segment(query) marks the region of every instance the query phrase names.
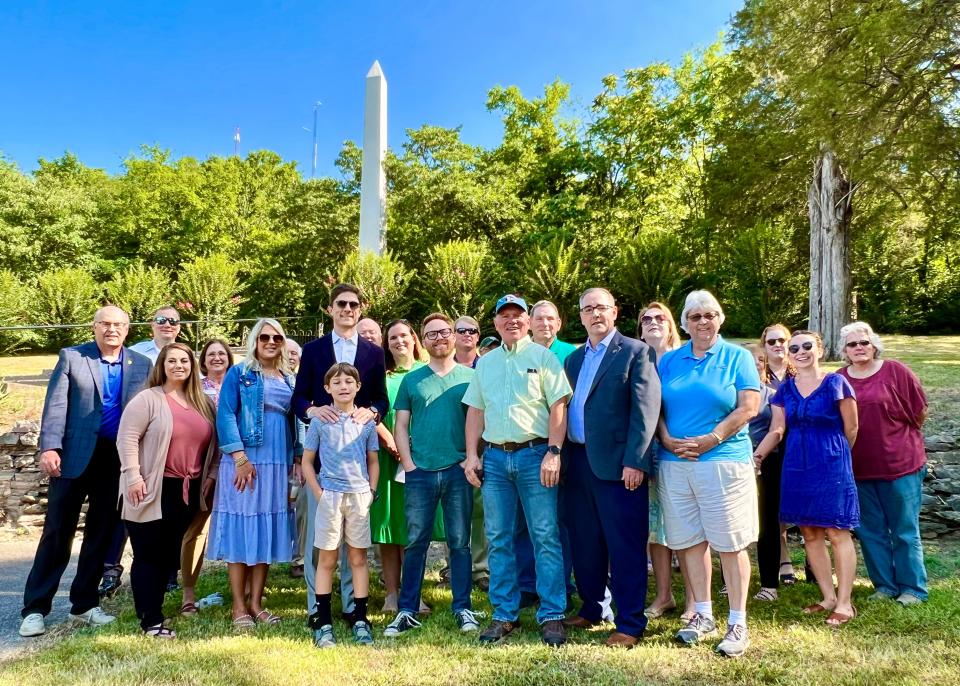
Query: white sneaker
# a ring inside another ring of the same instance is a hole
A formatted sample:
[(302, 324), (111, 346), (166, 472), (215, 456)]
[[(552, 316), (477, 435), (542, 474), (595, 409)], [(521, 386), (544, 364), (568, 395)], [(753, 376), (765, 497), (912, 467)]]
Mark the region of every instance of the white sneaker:
[(77, 615), (70, 613), (69, 618), (72, 622), (86, 624), (92, 626), (102, 626), (114, 622), (116, 617), (105, 612), (101, 607), (97, 606), (81, 614)]
[(45, 625), (43, 615), (39, 613), (31, 613), (22, 619), (19, 631), (20, 636), (25, 637), (32, 637), (41, 635), (45, 633)]
[(601, 601), (601, 620), (612, 623), (616, 620), (611, 606), (612, 602), (612, 595), (608, 586), (606, 587), (603, 601)]

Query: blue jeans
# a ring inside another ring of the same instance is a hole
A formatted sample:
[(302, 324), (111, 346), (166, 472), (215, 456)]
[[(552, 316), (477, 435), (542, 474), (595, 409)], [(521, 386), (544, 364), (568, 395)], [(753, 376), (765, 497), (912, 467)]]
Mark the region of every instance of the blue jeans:
[(408, 539), (402, 566), (402, 579), (398, 609), (415, 614), (419, 612), (421, 590), (437, 506), (442, 504), (442, 513), (449, 554), (450, 580), (453, 597), (452, 609), (454, 613), (471, 607), (472, 566), (470, 540), (473, 499), (472, 487), (467, 481), (462, 468), (458, 463), (441, 470), (429, 471), (418, 469), (407, 473), (405, 479), (405, 511)]
[(558, 528), (557, 487), (546, 488), (540, 482), (540, 469), (545, 449), (541, 446), (509, 452), (489, 446), (485, 450), (483, 463), (484, 475), (482, 490), (485, 515), (485, 529), (489, 545), (490, 587), (489, 594), (494, 620), (515, 622), (519, 616), (520, 593), (514, 546), (518, 508), (522, 510), (533, 545), (536, 571), (536, 588), (541, 602), (536, 615), (538, 623), (563, 619), (566, 603), (562, 555)]
[[(527, 530), (526, 521), (522, 512), (518, 512), (515, 544), (515, 551), (519, 573), (519, 585), (522, 593), (536, 593), (536, 577), (533, 547)], [(572, 579), (573, 562), (568, 529), (565, 522), (565, 497), (566, 489), (561, 482), (557, 495), (558, 525), (561, 545), (566, 593), (570, 596), (577, 591)]]
[(921, 503), (921, 486), (927, 470), (925, 466), (919, 470), (891, 481), (869, 480), (857, 481), (861, 516), (860, 526), (856, 530), (868, 573), (877, 591), (896, 597), (903, 593), (908, 593), (924, 600), (928, 598), (927, 579), (919, 528), (919, 515)]

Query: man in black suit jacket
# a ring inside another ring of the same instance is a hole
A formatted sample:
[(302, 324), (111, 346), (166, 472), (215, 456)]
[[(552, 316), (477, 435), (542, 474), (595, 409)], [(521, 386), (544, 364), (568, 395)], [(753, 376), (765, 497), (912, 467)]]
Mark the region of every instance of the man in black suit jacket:
[[(297, 415), (307, 424), (314, 418), (333, 423), (338, 421), (338, 412), (333, 406), (332, 398), (324, 388), (323, 377), (330, 367), (339, 362), (347, 362), (358, 368), (361, 379), (361, 385), (355, 401), (357, 408), (353, 416), (357, 422), (379, 421), (389, 409), (386, 382), (384, 350), (360, 337), (357, 331), (357, 325), (361, 317), (362, 302), (359, 289), (351, 284), (337, 284), (331, 291), (328, 311), (333, 321), (333, 331), (314, 341), (307, 343), (303, 348), (292, 402)], [(307, 600), (308, 616), (316, 613), (314, 541), (314, 523), (317, 503), (307, 488), (307, 528), (304, 561), (304, 574), (307, 584)], [(352, 576), (342, 550), (340, 563), (342, 610), (349, 615), (353, 610)], [(314, 466), (319, 470), (319, 462)]]
[(568, 439), (563, 448), (566, 465), (566, 515), (578, 591), (583, 601), (579, 615), (564, 621), (569, 626), (585, 628), (599, 622), (609, 568), (611, 593), (617, 609), (615, 631), (608, 637), (607, 646), (632, 648), (642, 636), (647, 622), (644, 613), (647, 582), (648, 479), (652, 466), (651, 446), (660, 412), (660, 385), (654, 351), (643, 342), (621, 335), (614, 326), (618, 311), (612, 295), (603, 288), (590, 288), (580, 297), (581, 319), (590, 339), (566, 359), (565, 370), (574, 392), (568, 411)]
[(48, 385), (42, 418), (39, 445), (41, 471), (50, 478), (47, 511), (42, 535), (25, 588), (20, 632), (21, 636), (36, 636), (45, 632), (44, 617), (50, 612), (53, 599), (71, 555), (71, 549), (84, 499), (89, 501), (77, 570), (70, 592), (72, 620), (92, 625), (110, 624), (115, 618), (100, 609), (97, 588), (110, 539), (119, 521), (118, 507), (120, 466), (116, 443), (120, 415), (127, 402), (143, 387), (152, 366), (149, 359), (123, 346), (129, 327), (129, 316), (119, 307), (105, 306), (95, 312), (93, 325), (94, 341), (77, 346), (62, 349)]

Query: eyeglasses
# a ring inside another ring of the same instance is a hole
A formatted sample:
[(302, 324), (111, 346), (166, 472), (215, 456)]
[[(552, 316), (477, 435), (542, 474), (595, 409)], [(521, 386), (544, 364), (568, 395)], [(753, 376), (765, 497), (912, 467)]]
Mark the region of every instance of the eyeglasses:
[(265, 344), (273, 341), (273, 343), (278, 344), (283, 343), (285, 339), (285, 336), (281, 334), (275, 334), (273, 335), (262, 333), (258, 337), (258, 341)]
[(589, 315), (592, 314), (603, 314), (610, 310), (612, 310), (614, 306), (607, 305), (603, 304), (597, 304), (597, 305), (581, 307), (580, 313)]
[(437, 340), (438, 338), (447, 339), (453, 334), (453, 329), (449, 328), (437, 330), (426, 332), (424, 334), (424, 338), (427, 340)]
[(479, 330), (475, 328), (460, 327), (456, 329), (456, 333), (462, 335), (475, 335), (479, 334)]
[(98, 321), (94, 324), (104, 329), (116, 329), (120, 330), (128, 327), (128, 322), (114, 322)]
[(810, 341), (807, 341), (801, 344), (794, 344), (790, 345), (788, 349), (790, 353), (795, 354), (799, 352), (801, 348), (806, 351), (811, 351), (814, 347), (814, 343)]
[(872, 344), (870, 340), (862, 339), (864, 340), (851, 341), (846, 343), (845, 346), (846, 348), (851, 349), (858, 347), (866, 347)]
[(719, 317), (719, 313), (715, 312), (709, 312), (700, 314), (702, 313), (689, 314), (687, 317), (688, 321), (694, 322), (698, 322), (702, 319), (708, 321), (712, 321)]
[(157, 325), (165, 325), (176, 326), (180, 323), (180, 319), (173, 317), (156, 316), (153, 320)]
[(659, 323), (664, 323), (668, 320), (665, 315), (645, 315), (641, 317), (641, 324), (649, 324), (655, 321)]
[(346, 309), (357, 310), (361, 307), (361, 303), (357, 301), (336, 300), (334, 304), (341, 309)]
[(766, 344), (771, 346), (775, 345), (779, 345), (785, 343), (787, 339), (780, 337), (782, 338), (773, 338), (766, 340)]

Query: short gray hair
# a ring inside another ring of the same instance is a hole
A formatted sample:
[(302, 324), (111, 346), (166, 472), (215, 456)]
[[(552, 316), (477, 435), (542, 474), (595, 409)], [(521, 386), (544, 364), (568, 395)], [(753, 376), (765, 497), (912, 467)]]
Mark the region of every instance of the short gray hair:
[(687, 324), (687, 316), (690, 311), (696, 309), (714, 309), (719, 315), (719, 322), (721, 326), (725, 320), (725, 316), (721, 307), (717, 299), (709, 291), (703, 290), (695, 290), (687, 295), (680, 319), (680, 326), (686, 333), (690, 334)]
[(616, 304), (616, 299), (613, 295), (608, 289), (601, 287), (589, 287), (581, 293), (578, 299), (578, 305), (581, 303), (584, 297), (593, 292), (601, 292), (607, 295), (615, 306)]
[(839, 333), (839, 346), (843, 359), (849, 363), (850, 361), (846, 351), (846, 337), (852, 333), (859, 332), (868, 337), (875, 350), (875, 358), (881, 357), (884, 350), (883, 344), (880, 338), (868, 323), (861, 321), (855, 321), (842, 327)]
[[(278, 333), (286, 337), (284, 330), (277, 320), (270, 318), (261, 318), (256, 321), (247, 337), (245, 357), (242, 364), (245, 368), (257, 371), (261, 371), (261, 365), (256, 355), (257, 347), (257, 340), (263, 328), (268, 325), (275, 329)], [(292, 374), (292, 370), (288, 351), (285, 343), (280, 348), (280, 360), (278, 367), (285, 376)]]
[(530, 309), (530, 314), (531, 318), (534, 316), (537, 309), (546, 306), (550, 306), (556, 311), (558, 318), (560, 315), (559, 309), (556, 304), (551, 301), (543, 299), (536, 302)]

